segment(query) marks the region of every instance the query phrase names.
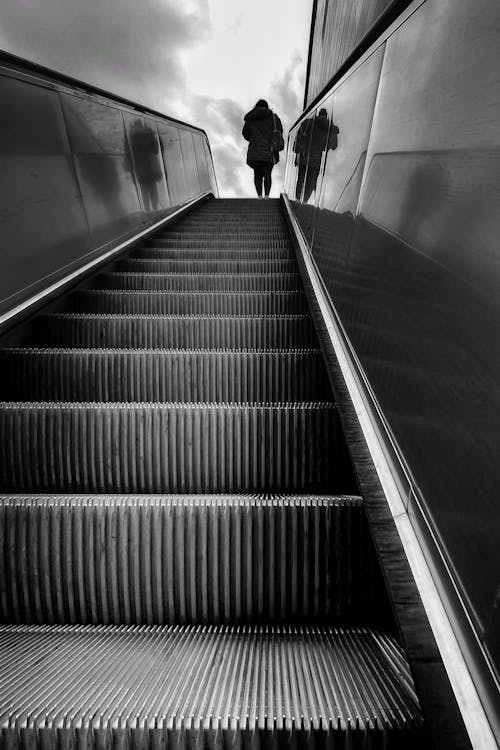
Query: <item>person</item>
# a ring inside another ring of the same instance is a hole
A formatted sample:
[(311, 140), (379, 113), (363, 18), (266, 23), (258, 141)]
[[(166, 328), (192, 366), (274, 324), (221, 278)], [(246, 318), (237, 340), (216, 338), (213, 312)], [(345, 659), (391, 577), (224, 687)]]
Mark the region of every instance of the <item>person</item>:
[(338, 143), (339, 127), (333, 123), (329, 123), (327, 110), (322, 107), (316, 115), (303, 121), (299, 127), (293, 148), (295, 155), (295, 164), (298, 168), (295, 196), (296, 200), (301, 200), (302, 190), (304, 186), (304, 194), (302, 199), (304, 203), (308, 202), (312, 194), (316, 189), (321, 166), (323, 153), (328, 150), (336, 150)]
[(271, 172), (274, 166), (279, 160), (279, 151), (271, 151), (274, 130), (278, 130), (282, 134), (283, 128), (280, 118), (272, 112), (266, 100), (260, 99), (252, 110), (247, 113), (244, 118), (244, 126), (242, 132), (243, 137), (249, 142), (247, 153), (247, 163), (254, 172), (254, 183), (258, 197), (262, 199), (263, 187), (265, 198), (269, 198), (272, 182)]

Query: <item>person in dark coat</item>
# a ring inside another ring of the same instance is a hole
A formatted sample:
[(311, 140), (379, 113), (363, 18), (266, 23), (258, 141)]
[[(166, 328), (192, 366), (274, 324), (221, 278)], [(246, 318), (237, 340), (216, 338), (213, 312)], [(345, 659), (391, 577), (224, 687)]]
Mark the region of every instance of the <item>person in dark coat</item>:
[(283, 134), (283, 128), (280, 118), (269, 109), (268, 103), (261, 98), (252, 110), (245, 115), (242, 135), (249, 143), (247, 154), (247, 163), (254, 171), (254, 183), (258, 197), (261, 198), (264, 185), (264, 197), (268, 199), (271, 188), (272, 180), (271, 175), (273, 167), (279, 160), (279, 151), (272, 152), (271, 147), (273, 135), (275, 129)]
[(322, 108), (316, 115), (303, 121), (299, 128), (293, 149), (296, 154), (295, 163), (298, 168), (297, 181), (295, 191), (295, 200), (301, 200), (302, 188), (304, 187), (303, 203), (307, 203), (316, 188), (322, 162), (322, 156), (325, 151), (337, 149), (339, 129), (332, 121), (330, 125), (326, 109)]

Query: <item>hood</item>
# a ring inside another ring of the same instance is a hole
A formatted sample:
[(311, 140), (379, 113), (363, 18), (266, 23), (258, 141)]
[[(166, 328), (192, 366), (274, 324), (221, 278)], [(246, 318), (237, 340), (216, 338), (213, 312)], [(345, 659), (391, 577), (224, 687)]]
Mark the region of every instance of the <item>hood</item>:
[(256, 107), (250, 111), (246, 114), (244, 118), (245, 122), (255, 120), (263, 120), (272, 117), (272, 112), (269, 108), (261, 107)]

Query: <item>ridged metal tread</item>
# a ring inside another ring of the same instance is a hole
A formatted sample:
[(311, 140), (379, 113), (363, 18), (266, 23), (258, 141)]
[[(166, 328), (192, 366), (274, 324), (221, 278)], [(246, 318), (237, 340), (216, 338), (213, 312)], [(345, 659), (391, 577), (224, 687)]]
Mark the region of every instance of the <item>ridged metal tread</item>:
[(259, 260), (263, 261), (267, 260), (271, 261), (280, 260), (295, 260), (295, 257), (291, 249), (226, 249), (205, 247), (203, 248), (178, 248), (162, 246), (161, 244), (154, 242), (147, 246), (139, 248), (134, 250), (133, 256), (143, 258), (199, 260), (205, 260), (209, 259), (220, 260), (249, 260), (254, 261)]
[(300, 274), (172, 274), (108, 272), (97, 276), (95, 280), (96, 288), (114, 289), (161, 290), (180, 291), (184, 290), (203, 291), (249, 291), (253, 290), (258, 292), (271, 291), (303, 291)]
[(134, 749), (243, 748), (254, 750), (264, 747), (323, 747), (350, 750), (354, 748), (416, 748), (422, 720), (409, 669), (401, 647), (389, 636), (365, 628), (224, 626), (117, 627), (75, 626), (0, 626), (0, 723), (5, 748), (39, 750), (81, 748), (100, 750), (113, 747)]
[(309, 309), (304, 291), (232, 292), (167, 292), (124, 290), (104, 290), (85, 290), (74, 292), (69, 298), (69, 311), (80, 312), (114, 314), (176, 315), (180, 314), (199, 315), (284, 315), (309, 314)]
[(30, 403), (10, 402), (0, 404), (0, 491), (6, 493), (171, 493), (318, 492), (351, 493), (356, 489), (339, 417), (334, 404), (168, 404)]
[(380, 602), (384, 588), (361, 501), (359, 497), (283, 496), (276, 497), (219, 495), (178, 496), (0, 496), (0, 621), (6, 623), (158, 624), (321, 623), (380, 625)]
[(330, 399), (331, 395), (327, 374), (319, 350), (232, 350), (64, 349), (0, 349), (0, 391), (4, 400), (18, 401), (183, 402), (294, 402)]
[(177, 260), (157, 258), (153, 259), (131, 257), (116, 263), (116, 271), (166, 273), (216, 273), (269, 274), (293, 273), (298, 271), (297, 261), (293, 259), (285, 260), (227, 260), (223, 259), (213, 260), (203, 260), (181, 259)]
[(221, 349), (312, 348), (318, 344), (312, 319), (309, 315), (299, 316), (162, 316), (71, 314), (55, 313), (38, 317), (32, 340), (39, 346), (129, 348), (194, 348)]
[(266, 238), (258, 239), (251, 235), (241, 235), (239, 239), (227, 237), (225, 233), (215, 237), (208, 233), (202, 238), (198, 239), (192, 236), (180, 237), (172, 237), (168, 234), (154, 242), (162, 246), (180, 249), (184, 248), (193, 249), (197, 248), (226, 249), (246, 249), (250, 250), (285, 249), (291, 251), (292, 245), (288, 236), (282, 239), (274, 238), (270, 240)]
[(230, 229), (225, 225), (223, 235), (221, 235), (220, 229), (216, 227), (206, 228), (202, 228), (196, 225), (186, 226), (180, 226), (158, 234), (147, 240), (146, 243), (174, 239), (185, 239), (192, 238), (196, 240), (203, 240), (207, 238), (215, 240), (223, 236), (224, 239), (237, 241), (241, 240), (248, 241), (250, 237), (259, 241), (265, 241), (271, 244), (275, 239), (280, 241), (287, 240), (290, 246), (290, 234), (286, 226), (273, 228), (269, 227), (256, 226), (252, 227), (251, 235), (243, 229), (241, 224)]

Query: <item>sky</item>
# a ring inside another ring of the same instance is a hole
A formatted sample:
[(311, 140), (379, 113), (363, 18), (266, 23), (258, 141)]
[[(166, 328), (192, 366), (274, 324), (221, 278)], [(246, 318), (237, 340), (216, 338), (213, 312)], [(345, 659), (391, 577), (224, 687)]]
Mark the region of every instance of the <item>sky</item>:
[[(282, 120), (286, 132), (302, 111), (312, 0), (212, 0), (1, 0), (0, 48), (204, 128), (211, 143), (220, 194), (224, 197), (253, 195), (252, 171), (245, 164), (247, 144), (241, 136), (244, 114), (251, 109), (259, 98), (265, 98)], [(273, 172), (273, 197), (281, 192), (284, 170), (284, 157)]]

